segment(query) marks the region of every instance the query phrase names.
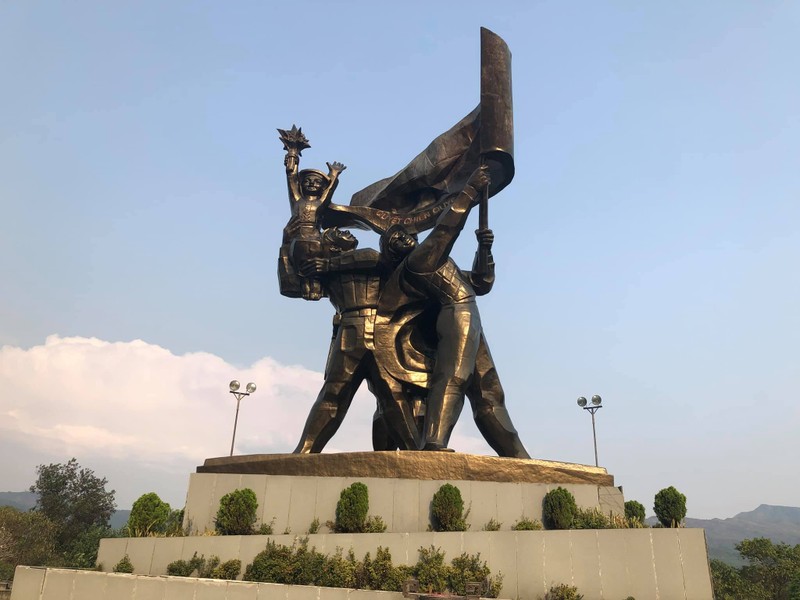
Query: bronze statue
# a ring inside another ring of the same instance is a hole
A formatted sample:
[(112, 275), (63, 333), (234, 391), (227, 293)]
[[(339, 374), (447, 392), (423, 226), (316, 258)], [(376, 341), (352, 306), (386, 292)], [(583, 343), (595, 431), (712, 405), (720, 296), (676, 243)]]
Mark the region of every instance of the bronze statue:
[[(354, 194), (348, 207), (330, 202), (344, 164), (330, 163), (328, 175), (314, 170), (298, 171), (300, 153), (310, 146), (301, 129), (281, 130), (292, 215), (285, 229), (279, 259), (280, 293), (313, 301), (327, 295), (337, 310), (324, 384), (308, 418), (297, 452), (320, 452), (339, 427), (361, 382), (366, 379), (378, 403), (373, 425), (374, 449), (445, 450), (467, 395), (479, 430), (500, 456), (528, 457), (506, 410), (504, 394), (482, 330), (475, 297), (490, 292), (495, 279), (491, 251), (494, 235), (488, 227), (488, 198), (502, 190), (513, 178), (513, 126), (510, 90), (510, 53), (501, 38), (482, 28), (481, 104), (451, 129), (438, 137), (403, 170)], [(476, 257), (472, 271), (462, 272), (449, 256), (473, 205), (481, 204)], [(381, 234), (381, 252), (356, 248), (358, 240), (338, 226), (366, 226)], [(432, 229), (419, 244), (415, 234)]]
[[(338, 176), (346, 167), (339, 162), (327, 163), (329, 171), (327, 175), (317, 169), (305, 169), (298, 172), (299, 158), (303, 149), (310, 147), (307, 139), (300, 128), (293, 126), (291, 130), (279, 130), (286, 154), (284, 161), (291, 212), (291, 218), (286, 229), (292, 232), (288, 253), (295, 265), (321, 253), (320, 224), (322, 212), (330, 204), (332, 196), (338, 184)], [(302, 282), (302, 298), (309, 300), (318, 300), (323, 296), (319, 280), (306, 277)]]
[(381, 239), (382, 253), (396, 267), (381, 297), (376, 325), (376, 333), (382, 353), (381, 366), (389, 370), (389, 377), (403, 380), (410, 375), (419, 383), (421, 378), (402, 366), (409, 363), (402, 355), (405, 347), (395, 341), (403, 336), (403, 330), (413, 319), (396, 319), (407, 307), (417, 305), (421, 301), (440, 305), (435, 327), (438, 338), (426, 402), (423, 450), (445, 450), (467, 394), (472, 404), (475, 420), (484, 437), (501, 456), (529, 457), (518, 437), (505, 407), (504, 396), (483, 334), (475, 297), (487, 293), (494, 283), (494, 268), (490, 253), (493, 236), (491, 230), (477, 230), (479, 247), (474, 266), (486, 265), (486, 271), (462, 272), (449, 256), (451, 250), (467, 219), (469, 213), (489, 184), (488, 167), (483, 166), (476, 171), (425, 240), (420, 243), (400, 225), (390, 228)]
[(335, 228), (326, 230), (322, 237), (324, 255), (303, 261), (299, 272), (306, 277), (314, 277), (323, 282), (324, 290), (335, 308), (334, 332), (324, 376), (325, 382), (310, 413), (295, 453), (320, 452), (338, 429), (360, 384), (366, 379), (370, 390), (379, 400), (382, 417), (395, 425), (391, 430), (396, 446), (405, 449), (416, 449), (419, 444), (419, 435), (410, 404), (406, 402), (399, 382), (390, 378), (382, 378), (376, 363), (374, 339), (374, 323), (381, 291), (386, 278), (386, 270), (377, 252), (372, 249), (356, 249), (358, 240), (349, 232)]

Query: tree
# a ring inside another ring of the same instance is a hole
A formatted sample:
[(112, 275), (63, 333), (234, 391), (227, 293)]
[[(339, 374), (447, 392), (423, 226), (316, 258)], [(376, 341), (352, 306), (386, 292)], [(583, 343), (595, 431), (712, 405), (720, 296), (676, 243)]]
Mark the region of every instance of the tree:
[(796, 572), (789, 583), (788, 594), (788, 600), (800, 600), (800, 571)]
[(643, 524), (645, 519), (645, 507), (639, 502), (635, 500), (629, 500), (624, 503), (625, 516), (629, 521), (636, 522)]
[(115, 509), (114, 490), (106, 491), (107, 479), (96, 477), (92, 470), (80, 467), (76, 459), (72, 458), (65, 464), (38, 465), (36, 483), (30, 487), (30, 491), (38, 494), (37, 504), (33, 510), (46, 517), (55, 524), (57, 532), (56, 537), (56, 549), (64, 555), (68, 555), (72, 547), (84, 535), (96, 527), (108, 529), (110, 518)]
[(654, 512), (660, 523), (665, 527), (679, 527), (683, 521), (687, 513), (686, 504), (686, 496), (678, 491), (675, 487), (671, 486), (659, 491), (656, 495), (654, 501)]
[(744, 578), (738, 569), (720, 560), (712, 559), (710, 563), (714, 596), (718, 600), (740, 600), (744, 599), (753, 600), (771, 600), (770, 594), (763, 587)]
[(800, 545), (791, 546), (784, 543), (774, 543), (766, 538), (743, 539), (736, 547), (741, 557), (747, 560), (749, 564), (737, 569), (718, 560), (711, 560), (712, 581), (717, 600), (800, 600)]
[(432, 529), (435, 531), (466, 531), (469, 527), (466, 521), (467, 514), (464, 514), (464, 504), (461, 493), (459, 488), (447, 483), (441, 486), (434, 495), (431, 503)]
[(249, 535), (254, 533), (257, 514), (258, 502), (254, 491), (249, 488), (235, 490), (225, 495), (221, 499), (215, 522), (216, 531), (222, 535)]
[(0, 572), (5, 577), (13, 578), (14, 568), (18, 565), (40, 566), (53, 564), (58, 562), (55, 555), (56, 535), (56, 525), (43, 515), (33, 512), (22, 512), (12, 507), (0, 507)]
[(335, 531), (342, 533), (359, 533), (364, 531), (366, 521), (369, 508), (369, 500), (368, 489), (366, 485), (360, 482), (355, 482), (348, 487), (342, 490), (336, 507), (335, 516)]
[(735, 547), (742, 557), (751, 563), (741, 568), (740, 572), (745, 579), (758, 584), (768, 591), (769, 597), (778, 600), (789, 599), (789, 589), (793, 579), (800, 574), (800, 545), (791, 546), (784, 543), (774, 543), (766, 538), (755, 538), (742, 541)]
[(0, 525), (0, 563), (10, 560), (13, 556), (13, 551), (14, 539), (11, 533), (4, 525)]
[(572, 525), (578, 509), (573, 494), (566, 489), (558, 486), (557, 488), (548, 492), (543, 499), (543, 521), (545, 526), (549, 529), (569, 529)]
[(152, 492), (143, 495), (136, 500), (133, 504), (127, 525), (128, 534), (135, 537), (146, 536), (151, 533), (164, 533), (166, 530), (173, 512), (169, 504), (162, 501), (156, 493)]

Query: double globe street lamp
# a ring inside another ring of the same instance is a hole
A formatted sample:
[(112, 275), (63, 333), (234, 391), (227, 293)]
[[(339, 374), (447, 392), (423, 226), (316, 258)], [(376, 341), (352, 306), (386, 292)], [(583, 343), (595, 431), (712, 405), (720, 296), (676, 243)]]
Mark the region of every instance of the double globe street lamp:
[(602, 399), (598, 394), (591, 397), (591, 405), (587, 406), (587, 400), (584, 396), (577, 399), (577, 404), (582, 408), (590, 412), (592, 417), (592, 425), (594, 445), (595, 460), (596, 466), (599, 466), (597, 448), (595, 422), (595, 415), (596, 411), (603, 407), (601, 405)]
[(232, 439), (230, 451), (230, 456), (234, 455), (233, 454), (235, 438), (238, 421), (239, 408), (241, 400), (245, 397), (248, 396), (256, 391), (256, 384), (251, 382), (247, 384), (244, 392), (240, 392), (240, 383), (237, 379), (230, 382), (229, 387), (230, 393), (234, 395), (237, 401), (236, 408), (236, 414), (234, 423)]

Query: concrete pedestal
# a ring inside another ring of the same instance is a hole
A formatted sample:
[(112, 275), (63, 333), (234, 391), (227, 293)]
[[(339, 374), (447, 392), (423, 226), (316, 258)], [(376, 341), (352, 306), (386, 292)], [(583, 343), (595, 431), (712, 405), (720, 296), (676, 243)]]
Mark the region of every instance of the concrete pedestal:
[[(631, 595), (638, 600), (712, 600), (712, 593), (704, 531), (684, 529), (575, 530), (567, 531), (511, 531), (511, 526), (522, 517), (540, 519), (544, 493), (560, 485), (572, 491), (579, 506), (620, 514), (624, 512), (624, 496), (605, 469), (560, 463), (451, 454), (406, 452), (303, 456), (289, 455), (210, 459), (190, 478), (184, 525), (191, 535), (171, 538), (116, 538), (102, 540), (98, 557), (104, 573), (18, 568), (12, 600), (81, 600), (161, 598), (227, 599), (346, 600), (389, 593), (165, 577), (168, 563), (195, 555), (241, 560), (243, 570), (270, 540), (291, 546), (299, 536), (305, 536), (311, 522), (333, 520), (340, 491), (355, 481), (365, 482), (369, 490), (370, 514), (382, 517), (388, 530), (378, 534), (336, 534), (325, 531), (308, 536), (308, 544), (323, 553), (352, 549), (358, 559), (382, 546), (390, 551), (394, 564), (416, 564), (420, 548), (439, 547), (449, 561), (463, 553), (480, 554), (494, 574), (504, 574), (501, 598), (537, 600), (553, 585), (564, 583), (577, 586), (586, 600), (620, 600)], [(259, 502), (259, 521), (270, 524), (279, 535), (227, 536), (203, 535), (213, 530), (213, 520), (222, 495), (246, 487), (254, 490)], [(432, 494), (445, 482), (458, 486), (470, 512), (468, 532), (428, 532)], [(131, 576), (107, 573), (127, 554), (135, 569)], [(490, 518), (502, 523), (500, 531), (481, 531)]]

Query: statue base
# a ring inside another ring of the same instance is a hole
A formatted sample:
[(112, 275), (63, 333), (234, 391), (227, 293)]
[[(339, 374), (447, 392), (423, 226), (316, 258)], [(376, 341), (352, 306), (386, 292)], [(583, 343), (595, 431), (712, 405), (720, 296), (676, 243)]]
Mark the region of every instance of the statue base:
[[(186, 538), (113, 538), (101, 540), (98, 559), (106, 573), (17, 570), (19, 586), (32, 592), (19, 594), (19, 600), (62, 600), (74, 589), (95, 585), (106, 595), (80, 596), (94, 600), (188, 597), (228, 600), (239, 599), (307, 600), (310, 596), (327, 600), (354, 600), (358, 597), (403, 600), (400, 593), (164, 577), (170, 562), (202, 555), (241, 560), (243, 569), (270, 541), (289, 546), (306, 536), (310, 546), (325, 554), (351, 550), (359, 559), (381, 547), (390, 551), (394, 564), (414, 565), (421, 549), (436, 546), (450, 559), (465, 553), (479, 554), (493, 572), (505, 575), (499, 598), (541, 598), (553, 584), (565, 583), (577, 586), (587, 600), (632, 597), (642, 600), (672, 598), (713, 599), (703, 531), (695, 529), (648, 529), (540, 531), (516, 531), (511, 528), (522, 518), (541, 520), (544, 494), (556, 487), (568, 488), (581, 508), (594, 508), (606, 514), (625, 512), (622, 492), (604, 468), (555, 462), (503, 458), (439, 452), (366, 452), (310, 455), (263, 455), (210, 458), (190, 476), (185, 513)], [(242, 487), (253, 489), (258, 501), (257, 523), (271, 524), (274, 535), (226, 536), (210, 535), (222, 496)], [(326, 523), (334, 518), (341, 491), (357, 480), (365, 484), (369, 492), (369, 514), (381, 517), (387, 528), (384, 533), (346, 534), (332, 533)], [(467, 532), (428, 532), (432, 497), (444, 482), (457, 486), (469, 511)], [(134, 575), (107, 573), (126, 554), (134, 566)], [(490, 523), (500, 527), (499, 531), (487, 530)]]
[(614, 486), (614, 479), (605, 468), (562, 462), (531, 459), (521, 459), (447, 452), (399, 451), (377, 452), (360, 452), (305, 454), (263, 454), (210, 458), (197, 468), (197, 473), (280, 475), (320, 477), (396, 478), (414, 480), (451, 480), (520, 483), (573, 484), (591, 484), (601, 486)]
[(492, 520), (503, 523), (507, 528), (523, 517), (542, 521), (542, 500), (547, 492), (559, 486), (567, 489), (574, 495), (579, 506), (597, 509), (604, 513), (624, 514), (624, 497), (621, 489), (614, 486), (614, 478), (604, 468), (559, 462), (442, 452), (389, 451), (379, 452), (257, 455), (209, 458), (190, 478), (184, 517), (184, 527), (195, 535), (214, 528), (214, 520), (222, 495), (247, 486), (255, 492), (259, 507), (258, 522), (273, 523), (275, 531), (304, 532), (316, 517), (322, 523), (333, 519), (341, 491), (358, 480), (368, 486), (370, 514), (380, 516), (392, 533), (425, 532), (430, 524), (430, 504), (433, 494), (445, 483), (451, 483), (460, 489), (466, 507), (471, 507), (470, 520), (473, 530), (478, 530)]

